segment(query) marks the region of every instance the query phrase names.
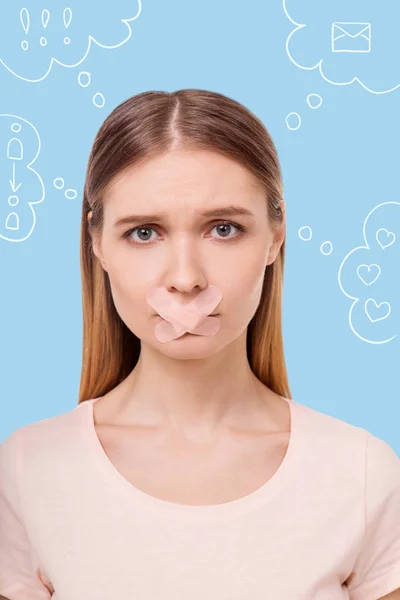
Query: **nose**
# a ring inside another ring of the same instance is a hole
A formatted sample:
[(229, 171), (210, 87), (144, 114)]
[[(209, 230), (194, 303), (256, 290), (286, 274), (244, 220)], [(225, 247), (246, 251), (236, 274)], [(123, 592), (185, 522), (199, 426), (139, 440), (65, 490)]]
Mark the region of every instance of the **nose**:
[(179, 292), (185, 296), (185, 301), (189, 302), (201, 291), (206, 288), (209, 283), (206, 274), (206, 268), (211, 265), (204, 265), (206, 258), (201, 256), (199, 251), (195, 244), (191, 244), (183, 238), (170, 249), (164, 276), (163, 286), (170, 292)]

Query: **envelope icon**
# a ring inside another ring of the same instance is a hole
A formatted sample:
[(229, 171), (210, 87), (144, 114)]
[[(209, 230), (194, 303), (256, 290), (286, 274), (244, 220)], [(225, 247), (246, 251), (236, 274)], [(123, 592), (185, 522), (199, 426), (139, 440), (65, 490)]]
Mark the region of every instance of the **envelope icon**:
[(366, 53), (371, 51), (371, 24), (362, 22), (332, 22), (332, 52), (347, 52)]

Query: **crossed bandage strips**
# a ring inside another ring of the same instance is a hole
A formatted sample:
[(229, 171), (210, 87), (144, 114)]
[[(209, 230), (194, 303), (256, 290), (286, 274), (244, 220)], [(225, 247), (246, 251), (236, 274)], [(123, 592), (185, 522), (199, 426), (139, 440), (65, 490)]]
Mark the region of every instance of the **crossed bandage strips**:
[(166, 342), (171, 341), (182, 336), (186, 333), (190, 333), (198, 335), (209, 336), (215, 335), (220, 330), (220, 323), (218, 318), (208, 316), (218, 305), (222, 298), (222, 293), (215, 285), (209, 285), (206, 289), (202, 290), (192, 301), (185, 305), (181, 304), (162, 287), (153, 287), (146, 293), (146, 299), (149, 304), (164, 320), (158, 323), (155, 328), (155, 335), (160, 342)]

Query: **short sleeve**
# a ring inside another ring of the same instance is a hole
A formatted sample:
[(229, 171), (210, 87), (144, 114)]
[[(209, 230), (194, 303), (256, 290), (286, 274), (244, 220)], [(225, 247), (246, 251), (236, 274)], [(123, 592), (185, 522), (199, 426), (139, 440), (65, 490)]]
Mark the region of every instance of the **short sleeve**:
[(41, 576), (41, 572), (31, 547), (29, 539), (23, 522), (19, 492), (19, 482), (21, 453), (20, 444), (21, 428), (16, 430), (0, 444), (0, 594), (12, 600), (49, 600), (52, 595)]
[(368, 432), (366, 455), (365, 490), (365, 508), (366, 528), (360, 551), (351, 574), (346, 583), (349, 593), (350, 600), (377, 600), (400, 587), (400, 460), (390, 445)]

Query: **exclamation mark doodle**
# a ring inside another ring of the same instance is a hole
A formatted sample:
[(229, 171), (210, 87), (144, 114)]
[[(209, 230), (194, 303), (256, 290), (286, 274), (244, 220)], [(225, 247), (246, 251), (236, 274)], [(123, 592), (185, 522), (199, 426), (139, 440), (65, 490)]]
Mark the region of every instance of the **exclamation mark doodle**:
[[(43, 9), (41, 17), (43, 29), (44, 28), (45, 30), (47, 26), (50, 18), (50, 13), (47, 9)], [(45, 37), (41, 37), (40, 40), (40, 41), (41, 46), (46, 46), (47, 44), (47, 40)]]
[[(69, 8), (65, 8), (63, 12), (63, 18), (65, 27), (67, 30), (70, 25), (72, 18), (72, 10)], [(65, 37), (64, 40), (64, 44), (70, 44), (71, 41), (69, 37)]]
[[(30, 25), (30, 18), (28, 10), (26, 8), (22, 8), (20, 12), (20, 17), (21, 23), (26, 35), (28, 34)], [(24, 51), (28, 50), (29, 45), (27, 40), (23, 40), (21, 43), (21, 46)]]

